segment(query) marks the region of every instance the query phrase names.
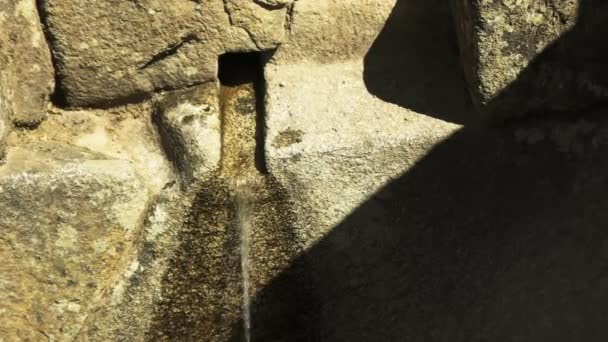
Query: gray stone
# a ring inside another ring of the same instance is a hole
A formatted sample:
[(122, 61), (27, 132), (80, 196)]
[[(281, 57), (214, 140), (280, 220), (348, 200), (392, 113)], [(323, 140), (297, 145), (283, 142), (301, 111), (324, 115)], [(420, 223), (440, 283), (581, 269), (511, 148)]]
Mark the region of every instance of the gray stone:
[(54, 76), (50, 52), (40, 23), (35, 0), (1, 0), (0, 5), (0, 111), (7, 111), (9, 119), (16, 125), (29, 127), (37, 125), (46, 115), (47, 108), (54, 85)]
[(608, 95), (608, 69), (601, 61), (608, 57), (608, 50), (602, 42), (608, 29), (605, 23), (608, 16), (608, 7), (600, 1), (591, 0), (545, 1), (514, 1), (452, 0), (466, 76), (474, 102), (486, 119), (500, 120), (532, 113), (577, 111), (606, 99)]
[(57, 63), (57, 70), (61, 95), (68, 106), (110, 107), (120, 103), (136, 101), (155, 91), (181, 88), (215, 80), (218, 56), (224, 53), (263, 50), (275, 48), (283, 39), (287, 7), (270, 10), (251, 1), (240, 0), (182, 1), (169, 3), (158, 0), (84, 2), (77, 0), (44, 0), (43, 5), (46, 23), (53, 38), (52, 47)]
[(149, 200), (148, 191), (142, 184), (127, 161), (108, 159), (102, 155), (71, 146), (46, 142), (10, 148), (6, 164), (0, 167), (0, 240), (0, 256), (4, 261), (0, 266), (0, 313), (0, 340), (68, 340), (76, 336), (97, 300), (115, 280), (116, 272), (125, 267), (124, 262), (139, 234)]

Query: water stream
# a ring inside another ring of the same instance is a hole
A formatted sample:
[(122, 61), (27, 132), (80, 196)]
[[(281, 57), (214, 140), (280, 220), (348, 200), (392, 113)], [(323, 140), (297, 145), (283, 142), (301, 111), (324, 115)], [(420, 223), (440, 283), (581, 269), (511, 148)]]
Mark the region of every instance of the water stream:
[(253, 191), (246, 181), (236, 180), (234, 187), (235, 200), (237, 213), (237, 223), (239, 228), (240, 238), (241, 271), (242, 285), (242, 310), (243, 334), (245, 342), (250, 342), (251, 338), (251, 318), (250, 295), (250, 279), (249, 275), (250, 265), (250, 241), (252, 204), (251, 200)]
[(220, 59), (220, 100), (222, 128), (222, 144), (221, 175), (231, 182), (234, 205), (236, 210), (235, 216), (236, 230), (239, 235), (239, 245), (242, 298), (241, 315), (244, 342), (251, 342), (251, 310), (250, 303), (254, 287), (251, 282), (252, 256), (251, 248), (254, 213), (254, 206), (256, 202), (256, 186), (263, 177), (257, 167), (258, 154), (263, 148), (258, 142), (258, 122), (261, 118), (262, 113), (258, 113), (258, 100), (256, 90), (262, 77), (259, 56), (255, 54), (246, 54), (242, 55), (228, 55)]

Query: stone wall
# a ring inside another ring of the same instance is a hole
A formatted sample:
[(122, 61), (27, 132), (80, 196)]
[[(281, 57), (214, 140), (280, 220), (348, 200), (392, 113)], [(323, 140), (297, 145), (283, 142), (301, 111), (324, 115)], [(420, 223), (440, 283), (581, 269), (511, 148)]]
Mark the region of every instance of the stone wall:
[[(608, 149), (608, 127), (600, 103), (604, 96), (603, 4), (591, 1), (363, 0), (107, 0), (0, 0), (0, 260), (0, 341), (367, 341), (604, 340), (608, 334), (608, 250), (605, 154)], [(535, 116), (491, 127), (483, 123), (523, 116)]]

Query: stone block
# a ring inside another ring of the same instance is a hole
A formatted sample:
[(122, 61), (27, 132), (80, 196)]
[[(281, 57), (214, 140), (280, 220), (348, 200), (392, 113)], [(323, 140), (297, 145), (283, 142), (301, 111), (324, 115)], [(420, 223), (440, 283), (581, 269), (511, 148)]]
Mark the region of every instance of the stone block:
[(29, 127), (37, 125), (46, 116), (46, 112), (54, 86), (54, 75), (50, 52), (39, 18), (35, 0), (1, 0), (0, 5), (0, 103), (0, 111), (6, 111), (9, 118), (16, 125)]
[(104, 158), (103, 155), (67, 145), (46, 142), (11, 148), (7, 156), (7, 162), (0, 169), (0, 257), (2, 261), (0, 272), (0, 339), (13, 340), (70, 340), (76, 336), (100, 297), (114, 281), (117, 272), (125, 267), (124, 262), (138, 236), (148, 205), (148, 191), (135, 174), (129, 162)]
[(603, 62), (608, 56), (608, 49), (603, 41), (607, 31), (608, 6), (601, 1), (589, 0), (514, 1), (454, 0), (452, 2), (466, 76), (474, 102), (484, 117), (489, 120), (500, 120), (530, 114), (540, 114), (548, 112), (575, 112), (606, 99), (608, 95), (608, 69)]
[(52, 38), (52, 48), (56, 60), (59, 85), (59, 94), (66, 106), (110, 107), (121, 103), (137, 101), (156, 91), (182, 88), (215, 80), (218, 56), (227, 52), (240, 52), (272, 49), (282, 42), (287, 11), (286, 4), (275, 8), (268, 8), (252, 1), (237, 0), (189, 1), (169, 2), (158, 0), (110, 1), (94, 2), (74, 0), (43, 0), (42, 4), (46, 24)]
[[(251, 308), (257, 318), (251, 335), (260, 340), (391, 341), (403, 339), (439, 341), (504, 340), (601, 340), (608, 332), (603, 320), (607, 313), (606, 274), (608, 236), (603, 229), (608, 218), (605, 174), (608, 127), (604, 109), (590, 119), (564, 120), (536, 120), (496, 129), (460, 127), (386, 103), (368, 93), (361, 79), (361, 66), (355, 62), (313, 66), (309, 64), (268, 65), (267, 150), (269, 172), (275, 176), (295, 205), (294, 235), (305, 244), (304, 253), (259, 293)], [(295, 289), (306, 292), (305, 299), (288, 306)]]

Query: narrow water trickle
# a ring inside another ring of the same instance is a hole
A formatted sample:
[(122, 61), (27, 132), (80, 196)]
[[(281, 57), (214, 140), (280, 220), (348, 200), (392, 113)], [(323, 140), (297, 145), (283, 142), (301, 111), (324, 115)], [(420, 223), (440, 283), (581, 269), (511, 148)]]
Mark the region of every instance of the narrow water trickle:
[[(267, 285), (291, 266), (291, 262), (302, 251), (292, 223), (294, 218), (293, 205), (280, 183), (267, 171), (264, 145), (265, 111), (264, 105), (265, 85), (263, 74), (264, 61), (271, 57), (265, 53), (236, 53), (219, 56), (219, 84), (209, 84), (205, 93), (215, 107), (218, 102), (221, 122), (221, 153), (220, 168), (207, 179), (200, 179), (185, 226), (179, 232), (179, 244), (163, 278), (163, 291), (149, 336), (151, 341), (219, 341), (242, 342), (276, 340), (275, 333), (293, 332), (301, 321), (298, 315), (302, 289), (307, 288), (299, 276), (296, 288), (288, 288), (280, 301), (269, 301), (260, 296)], [(197, 92), (186, 92), (166, 101), (170, 104), (187, 99), (202, 100)]]
[(245, 342), (250, 342), (251, 338), (251, 318), (250, 295), (250, 245), (251, 223), (251, 216), (252, 206), (251, 199), (253, 190), (246, 182), (241, 183), (237, 180), (234, 185), (236, 209), (237, 211), (237, 223), (239, 228), (240, 236), (241, 273), (242, 275), (242, 310), (243, 334)]
[(220, 98), (222, 121), (222, 151), (221, 174), (230, 180), (234, 204), (236, 210), (235, 217), (240, 243), (239, 251), (241, 260), (242, 316), (243, 340), (247, 342), (251, 341), (251, 304), (252, 290), (250, 273), (251, 269), (251, 243), (253, 214), (256, 197), (256, 189), (265, 179), (259, 169), (259, 153), (263, 150), (263, 146), (259, 146), (260, 136), (259, 128), (260, 117), (263, 113), (259, 109), (259, 98), (258, 87), (261, 80), (261, 67), (259, 55), (253, 54), (230, 54), (222, 56), (220, 60), (220, 72), (219, 76), (221, 85)]

